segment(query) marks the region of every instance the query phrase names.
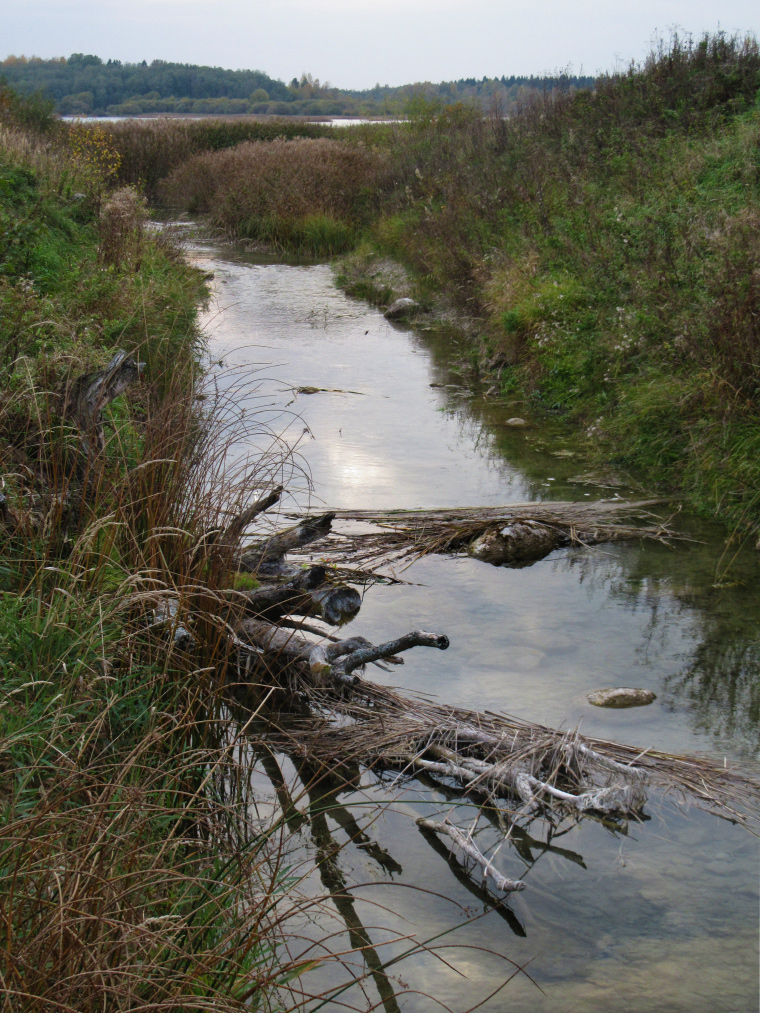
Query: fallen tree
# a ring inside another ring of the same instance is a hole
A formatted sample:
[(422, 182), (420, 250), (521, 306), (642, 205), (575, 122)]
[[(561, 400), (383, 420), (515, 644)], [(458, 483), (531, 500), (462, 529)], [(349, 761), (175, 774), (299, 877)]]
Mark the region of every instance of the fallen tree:
[[(485, 714), (407, 697), (360, 675), (367, 664), (404, 663), (398, 655), (415, 647), (448, 648), (445, 635), (416, 630), (377, 646), (358, 636), (340, 639), (326, 629), (303, 622), (298, 617), (319, 615), (312, 602), (331, 601), (336, 608), (320, 617), (333, 625), (357, 614), (359, 597), (346, 584), (333, 584), (330, 570), (314, 565), (292, 578), (237, 596), (242, 609), (233, 625), (239, 670), (258, 683), (278, 686), (283, 692), (285, 718), (270, 717), (269, 740), (285, 752), (305, 755), (329, 770), (349, 761), (377, 769), (394, 769), (407, 776), (424, 775), (488, 806), (505, 804), (510, 818), (596, 813), (615, 818), (637, 818), (651, 789), (677, 790), (727, 818), (755, 823), (760, 815), (758, 787), (751, 778), (698, 757), (682, 757), (558, 731), (503, 715)], [(324, 550), (333, 513), (305, 520), (256, 544), (263, 569), (286, 575), (292, 571), (285, 558), (286, 547), (295, 546), (300, 553), (309, 544), (314, 554)], [(666, 525), (636, 527), (613, 522), (593, 528), (598, 536), (665, 538)], [(434, 520), (436, 545), (441, 545), (440, 528), (461, 524), (459, 512), (448, 511), (413, 515), (412, 529), (429, 532)], [(486, 511), (469, 521), (468, 534), (496, 518), (503, 523), (507, 510)], [(631, 504), (595, 504), (592, 511), (609, 518), (631, 510)], [(572, 528), (576, 520), (587, 520), (592, 512), (585, 504), (565, 524)], [(388, 515), (351, 513), (343, 517), (387, 522)], [(353, 548), (341, 558), (361, 553), (360, 536), (348, 536)], [(550, 504), (554, 523), (565, 505)], [(394, 546), (411, 545), (393, 530)], [(537, 505), (534, 516), (548, 514), (544, 505)], [(633, 505), (636, 511), (650, 508), (650, 503)], [(284, 549), (274, 557), (272, 546)]]
[[(277, 486), (218, 527), (208, 529), (184, 551), (202, 573), (201, 558), (228, 576), (229, 587), (156, 588), (143, 594), (144, 625), (178, 651), (202, 649), (198, 618), (203, 611), (220, 635), (212, 661), (232, 660), (236, 682), (275, 689), (274, 705), (260, 715), (269, 747), (308, 761), (312, 768), (331, 772), (355, 765), (420, 779), (482, 806), (485, 813), (500, 811), (500, 824), (509, 834), (520, 820), (576, 818), (593, 815), (612, 821), (639, 818), (651, 790), (678, 791), (720, 815), (754, 825), (760, 821), (760, 792), (752, 778), (697, 757), (680, 757), (558, 731), (504, 715), (486, 714), (410, 697), (373, 682), (363, 674), (368, 665), (401, 665), (405, 651), (420, 647), (448, 649), (447, 636), (415, 629), (376, 645), (359, 636), (340, 638), (333, 629), (357, 616), (362, 598), (353, 583), (366, 583), (367, 567), (431, 553), (464, 551), (490, 534), (509, 546), (506, 565), (523, 565), (560, 545), (586, 545), (625, 538), (665, 539), (673, 535), (667, 524), (650, 514), (656, 501), (526, 504), (495, 508), (409, 512), (331, 511), (316, 516), (296, 517), (287, 528), (247, 537), (248, 529), (281, 500), (283, 489)], [(140, 374), (139, 366), (120, 352), (105, 369), (76, 383), (69, 416), (80, 430), (78, 495), (87, 497), (88, 475), (99, 470), (104, 449), (102, 410)], [(421, 829), (448, 838), (505, 892), (520, 887), (495, 873), (488, 859), (446, 821), (431, 822)], [(30, 525), (21, 508), (0, 501), (0, 516), (10, 528)], [(335, 520), (370, 524), (367, 533), (332, 532)], [(254, 587), (234, 588), (236, 572), (249, 575)]]
[(614, 499), (579, 503), (558, 501), (511, 504), (499, 507), (479, 507), (417, 511), (334, 510), (329, 514), (301, 520), (299, 528), (329, 519), (341, 522), (358, 522), (372, 529), (358, 534), (344, 530), (336, 532), (329, 528), (311, 541), (311, 551), (328, 553), (333, 562), (377, 568), (403, 560), (412, 560), (431, 553), (467, 553), (477, 559), (497, 565), (520, 567), (533, 563), (555, 549), (571, 545), (589, 546), (607, 542), (641, 539), (665, 541), (678, 537), (668, 522), (654, 515), (651, 508), (663, 504), (662, 500), (629, 501)]

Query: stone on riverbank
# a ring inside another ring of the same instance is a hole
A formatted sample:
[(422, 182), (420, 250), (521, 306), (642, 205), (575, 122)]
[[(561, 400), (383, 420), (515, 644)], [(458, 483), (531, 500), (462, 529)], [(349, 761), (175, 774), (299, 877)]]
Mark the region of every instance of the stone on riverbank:
[(408, 297), (403, 297), (395, 301), (388, 307), (384, 313), (385, 319), (392, 320), (403, 319), (419, 312), (420, 306), (415, 300)]

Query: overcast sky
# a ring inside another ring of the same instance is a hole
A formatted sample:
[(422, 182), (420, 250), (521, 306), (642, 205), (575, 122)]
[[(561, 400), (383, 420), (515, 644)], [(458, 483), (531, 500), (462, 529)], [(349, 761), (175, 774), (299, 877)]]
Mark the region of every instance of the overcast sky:
[(718, 29), (760, 32), (759, 0), (506, 0), (0, 0), (0, 56), (19, 54), (50, 57), (82, 52), (131, 62), (156, 59), (260, 70), (286, 81), (305, 72), (340, 87), (364, 88), (375, 85), (516, 74), (539, 74), (570, 66), (575, 73), (593, 74), (645, 56), (656, 33), (667, 34), (674, 25), (694, 34)]

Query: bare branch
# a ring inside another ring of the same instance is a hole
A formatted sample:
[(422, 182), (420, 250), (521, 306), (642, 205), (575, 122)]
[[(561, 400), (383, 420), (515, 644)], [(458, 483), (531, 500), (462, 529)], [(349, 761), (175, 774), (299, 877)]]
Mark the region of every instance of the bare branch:
[(480, 851), (472, 841), (464, 836), (458, 828), (447, 821), (440, 823), (420, 817), (416, 822), (422, 828), (431, 832), (448, 836), (466, 855), (482, 868), (484, 879), (489, 875), (497, 888), (504, 892), (519, 892), (525, 890), (525, 883), (519, 880), (515, 881), (504, 877)]

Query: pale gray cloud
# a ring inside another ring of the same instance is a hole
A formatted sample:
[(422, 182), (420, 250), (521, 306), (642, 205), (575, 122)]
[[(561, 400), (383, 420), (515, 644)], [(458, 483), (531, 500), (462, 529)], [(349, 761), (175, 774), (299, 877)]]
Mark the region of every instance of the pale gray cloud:
[(456, 0), (149, 0), (5, 0), (0, 11), (0, 55), (24, 53), (47, 57), (81, 51), (131, 61), (159, 59), (261, 69), (285, 80), (304, 71), (343, 87), (371, 87), (375, 82), (397, 84), (413, 81), (549, 72), (570, 65), (577, 72), (593, 73), (645, 56), (655, 32), (666, 34), (674, 25), (696, 34), (721, 27), (729, 31), (760, 31), (760, 7), (755, 0), (644, 0), (627, 4), (605, 0)]

